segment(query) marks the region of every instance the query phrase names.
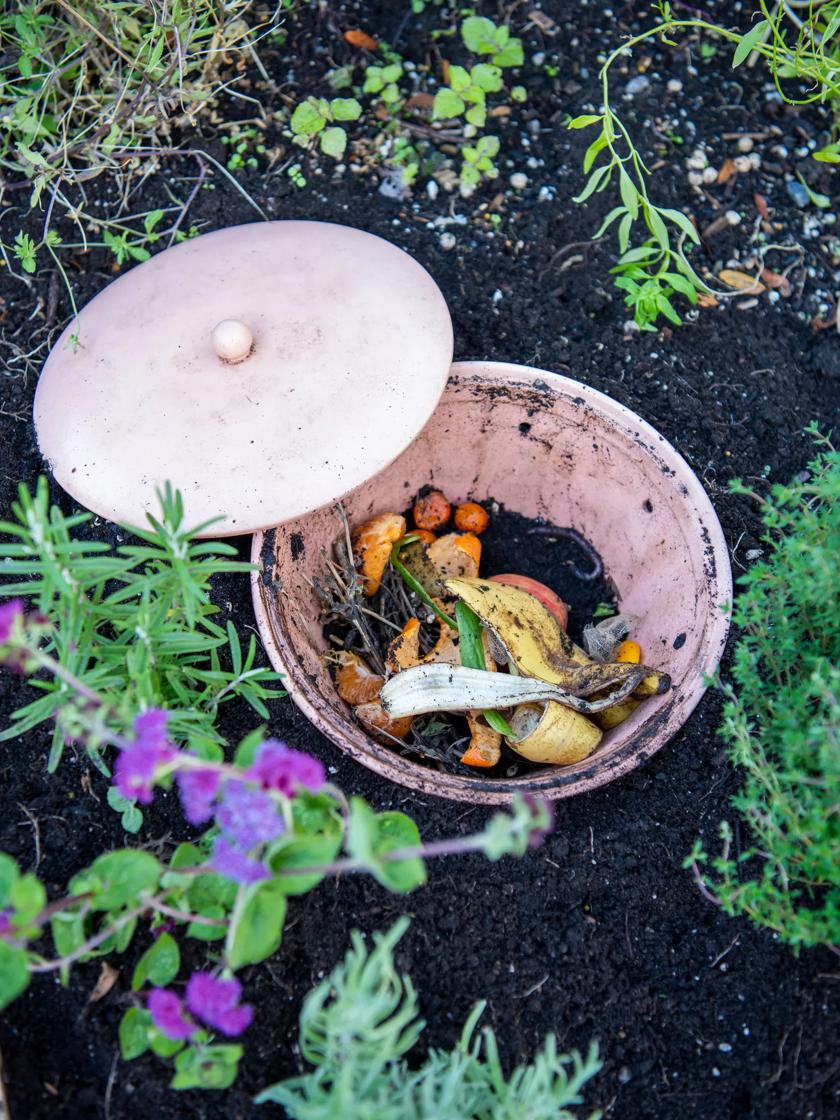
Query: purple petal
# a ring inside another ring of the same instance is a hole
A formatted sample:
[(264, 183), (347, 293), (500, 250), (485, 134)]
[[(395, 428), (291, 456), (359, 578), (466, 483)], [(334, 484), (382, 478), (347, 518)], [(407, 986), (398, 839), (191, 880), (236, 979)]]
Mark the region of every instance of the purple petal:
[(155, 988), (149, 993), (147, 1005), (154, 1024), (163, 1034), (172, 1039), (189, 1039), (198, 1029), (195, 1023), (186, 1016), (183, 1004), (179, 997), (173, 992), (167, 989)]
[(237, 1006), (241, 993), (241, 984), (235, 979), (226, 980), (214, 978), (211, 974), (199, 972), (191, 976), (186, 989), (186, 1004), (192, 1014), (228, 1036), (234, 1036), (240, 1034), (249, 1026), (253, 1016), (253, 1011), (250, 1005)]
[(165, 739), (169, 713), (161, 709), (153, 708), (142, 713), (135, 718), (134, 725), (135, 734), (139, 738), (147, 738)]
[(249, 788), (243, 782), (231, 781), (226, 785), (222, 801), (216, 813), (216, 821), (230, 842), (243, 852), (249, 851), (257, 845), (274, 839), (284, 831), (284, 824), (274, 800), (266, 793)]
[(149, 804), (153, 799), (153, 779), (157, 763), (157, 753), (142, 746), (131, 745), (120, 753), (116, 761), (114, 771), (114, 783), (121, 795), (127, 799), (134, 799), (143, 804)]
[(209, 863), (210, 868), (220, 874), (239, 883), (250, 884), (270, 877), (268, 869), (261, 863), (250, 858), (219, 835), (214, 842), (213, 854)]
[(21, 598), (16, 598), (0, 605), (0, 644), (5, 643), (10, 637), (14, 626), (17, 619), (23, 617), (25, 606), (24, 602)]
[(289, 796), (293, 795), (297, 787), (303, 787), (316, 793), (325, 783), (325, 772), (322, 764), (312, 756), (290, 748), (278, 740), (268, 739), (259, 747), (252, 765), (245, 775), (248, 779), (258, 782), (263, 788), (276, 790)]
[(221, 777), (218, 771), (207, 768), (178, 771), (176, 775), (184, 815), (191, 824), (197, 826), (203, 824), (212, 817), (214, 802), (220, 785)]

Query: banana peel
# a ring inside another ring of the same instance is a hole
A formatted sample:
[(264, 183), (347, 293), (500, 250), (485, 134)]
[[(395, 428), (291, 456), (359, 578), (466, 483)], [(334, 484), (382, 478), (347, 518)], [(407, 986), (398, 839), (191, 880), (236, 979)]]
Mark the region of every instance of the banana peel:
[(529, 703), (518, 706), (508, 720), (518, 738), (507, 738), (508, 745), (518, 754), (532, 762), (557, 765), (568, 765), (585, 759), (596, 749), (602, 737), (602, 731), (585, 716), (556, 701), (550, 701), (544, 704)]
[(555, 618), (539, 600), (518, 588), (485, 580), (455, 578), (444, 581), (447, 591), (471, 607), (504, 648), (509, 661), (519, 674), (555, 684), (572, 695), (582, 697), (633, 681), (630, 691), (638, 697), (660, 694), (670, 687), (670, 676), (644, 666), (626, 663), (601, 663), (593, 661), (561, 630)]

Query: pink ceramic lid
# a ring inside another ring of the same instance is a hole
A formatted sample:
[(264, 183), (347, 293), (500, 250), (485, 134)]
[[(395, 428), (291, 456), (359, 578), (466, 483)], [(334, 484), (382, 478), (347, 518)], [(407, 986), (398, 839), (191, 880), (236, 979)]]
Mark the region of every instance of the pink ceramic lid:
[(406, 253), (378, 237), (344, 226), (312, 222), (285, 221), (232, 227), (175, 246), (132, 269), (93, 299), (67, 328), (48, 358), (35, 393), (34, 418), (40, 447), (58, 482), (86, 507), (111, 520), (141, 525), (145, 511), (158, 508), (154, 490), (168, 480), (182, 491), (191, 525), (223, 513), (226, 518), (206, 535), (236, 535), (279, 524), (340, 497), (380, 471), (414, 440), (434, 411), (446, 382), (453, 353), (452, 323), (443, 296), (428, 273)]

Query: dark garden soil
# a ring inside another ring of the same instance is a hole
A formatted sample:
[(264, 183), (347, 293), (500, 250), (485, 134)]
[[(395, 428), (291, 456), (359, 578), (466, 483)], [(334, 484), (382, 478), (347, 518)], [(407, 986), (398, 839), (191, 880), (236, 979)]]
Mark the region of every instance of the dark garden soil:
[[(241, 1076), (226, 1094), (170, 1093), (164, 1066), (148, 1057), (127, 1065), (118, 1059), (116, 1027), (126, 1003), (133, 950), (109, 996), (89, 1004), (100, 969), (96, 963), (75, 969), (66, 990), (54, 976), (39, 979), (3, 1016), (0, 1038), (14, 1120), (257, 1117), (253, 1093), (301, 1066), (296, 1047), (297, 1017), (304, 994), (345, 953), (351, 928), (382, 929), (404, 912), (414, 919), (398, 955), (420, 992), (428, 1045), (451, 1046), (473, 1002), (484, 996), (507, 1062), (528, 1058), (550, 1030), (569, 1048), (598, 1040), (606, 1066), (586, 1097), (612, 1117), (794, 1120), (837, 1117), (839, 967), (829, 951), (792, 952), (767, 933), (725, 916), (703, 898), (680, 865), (698, 835), (711, 843), (738, 782), (716, 733), (720, 704), (712, 692), (673, 741), (649, 765), (612, 786), (558, 805), (556, 833), (527, 858), (490, 865), (478, 856), (433, 865), (428, 886), (400, 900), (361, 877), (330, 883), (293, 903), (282, 949), (273, 960), (242, 975), (247, 995), (257, 1008)], [(651, 163), (663, 160), (654, 185), (660, 202), (690, 209), (703, 229), (729, 209), (742, 220), (709, 236), (698, 262), (715, 270), (749, 254), (759, 192), (779, 228), (769, 266), (778, 271), (793, 263), (789, 298), (747, 297), (702, 311), (682, 328), (644, 335), (624, 329), (627, 314), (609, 280), (615, 243), (586, 240), (614, 201), (601, 195), (583, 208), (574, 205), (586, 135), (564, 130), (563, 117), (598, 102), (597, 55), (647, 18), (647, 5), (543, 2), (559, 33), (546, 35), (526, 19), (532, 5), (513, 5), (513, 29), (526, 37), (528, 104), (499, 122), (501, 178), (467, 202), (443, 191), (432, 201), (421, 178), (413, 198), (398, 201), (379, 192), (376, 176), (305, 165), (309, 186), (298, 191), (286, 176), (249, 173), (240, 181), (272, 218), (300, 217), (349, 223), (390, 239), (417, 257), (441, 284), (454, 316), (457, 357), (516, 361), (567, 373), (636, 409), (677, 446), (703, 481), (723, 522), (737, 574), (759, 544), (756, 508), (726, 492), (730, 478), (787, 480), (805, 467), (812, 447), (802, 430), (811, 419), (836, 426), (840, 396), (840, 341), (835, 330), (812, 331), (810, 321), (831, 313), (840, 286), (831, 213), (798, 208), (785, 184), (796, 168), (823, 193), (831, 193), (830, 170), (807, 161), (807, 142), (825, 138), (825, 119), (781, 106), (758, 71), (726, 69), (724, 53), (702, 62), (697, 51), (654, 46), (637, 54), (615, 86), (620, 108)], [(68, 754), (54, 778), (46, 776), (47, 731), (39, 732), (2, 750), (0, 847), (40, 874), (53, 892), (107, 847), (125, 842), (117, 817), (105, 804), (106, 784), (82, 756)], [(6, 275), (0, 281), (4, 370), (0, 387), (0, 508), (7, 510), (19, 479), (32, 483), (41, 468), (31, 429), (31, 396), (48, 341), (70, 313), (61, 288), (46, 268), (28, 288)], [(392, 40), (407, 4), (339, 4), (321, 18), (309, 10), (292, 20), (283, 53), (265, 44), (261, 60), (288, 95), (317, 89), (327, 66), (352, 58), (338, 31), (354, 26)], [(345, 790), (409, 812), (429, 838), (480, 828), (485, 811), (414, 795), (363, 770), (314, 733), (289, 701), (273, 703), (271, 732), (320, 756)], [(716, 167), (739, 151), (730, 134), (754, 134), (762, 168), (694, 193), (687, 181), (685, 158), (702, 141)], [(209, 230), (255, 218), (248, 204), (219, 177), (195, 199), (189, 218)], [(140, 842), (162, 849), (187, 832), (170, 793), (149, 814)], [(78, 300), (87, 301), (113, 277), (111, 261), (97, 250), (69, 264)], [(399, 45), (408, 57), (425, 58), (429, 31), (445, 19), (431, 4), (404, 26)], [(253, 619), (246, 580), (219, 586), (222, 611), (244, 629)], [(146, 180), (130, 204), (136, 211), (165, 200), (162, 175)], [(253, 726), (251, 712), (228, 708), (225, 729), (234, 740)], [(185, 157), (164, 171), (180, 198), (194, 163)], [(27, 690), (6, 677), (2, 697), (3, 722)], [(114, 202), (103, 178), (86, 185), (93, 208)], [(621, 97), (647, 56), (646, 89)], [(707, 4), (717, 18), (738, 20), (740, 5)], [(24, 221), (23, 211), (3, 214), (5, 241)], [(477, 209), (497, 196), (498, 230)], [(202, 143), (223, 160), (225, 153), (209, 125)], [(559, 71), (553, 79), (532, 58), (541, 51)], [(520, 194), (507, 185), (514, 170), (529, 177)], [(442, 233), (454, 233), (454, 249), (442, 248)], [(222, 111), (242, 115), (242, 103), (230, 102)]]

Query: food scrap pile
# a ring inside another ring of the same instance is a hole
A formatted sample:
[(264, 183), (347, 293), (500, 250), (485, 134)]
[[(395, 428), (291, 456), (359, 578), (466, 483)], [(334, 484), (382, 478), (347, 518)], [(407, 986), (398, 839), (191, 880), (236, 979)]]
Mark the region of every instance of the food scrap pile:
[[(486, 507), (470, 500), (454, 508), (440, 490), (425, 490), (417, 499), (409, 515), (383, 512), (351, 530), (346, 523), (317, 589), (325, 607), (325, 633), (335, 649), (329, 655), (338, 692), (370, 735), (398, 750), (453, 769), (467, 767), (515, 774), (517, 767), (502, 769), (506, 758), (513, 763), (567, 765), (583, 760), (596, 749), (604, 732), (626, 719), (645, 698), (665, 692), (671, 685), (668, 675), (643, 665), (641, 647), (628, 637), (636, 620), (621, 613), (584, 626), (580, 646), (568, 636), (568, 607), (551, 587), (516, 572), (482, 575), (482, 537), (491, 522)], [(566, 534), (586, 544), (574, 531), (542, 526), (536, 531)]]

